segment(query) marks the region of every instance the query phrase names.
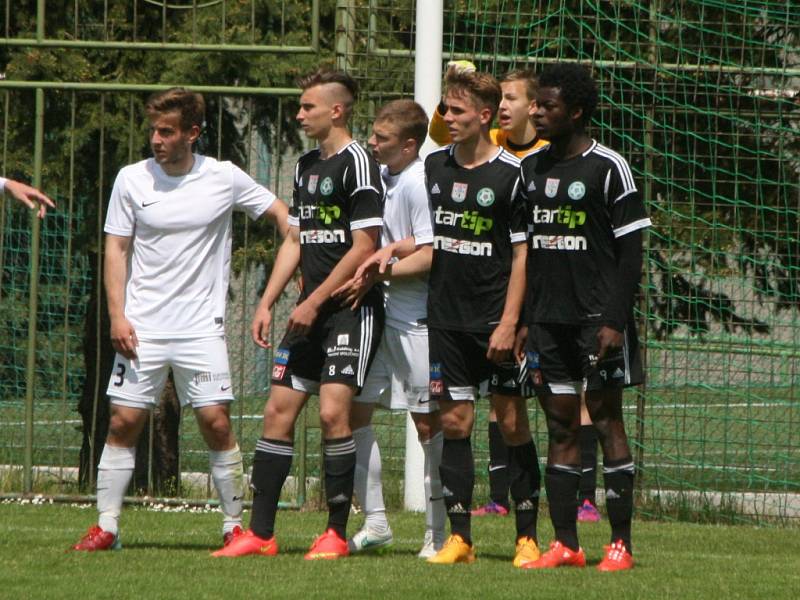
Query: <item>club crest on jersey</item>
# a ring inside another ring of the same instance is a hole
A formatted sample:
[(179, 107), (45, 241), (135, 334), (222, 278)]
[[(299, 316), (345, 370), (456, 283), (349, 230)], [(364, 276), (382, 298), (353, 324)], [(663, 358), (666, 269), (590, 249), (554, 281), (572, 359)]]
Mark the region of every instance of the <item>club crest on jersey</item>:
[(568, 196), (573, 200), (578, 200), (584, 197), (586, 190), (585, 185), (580, 181), (576, 181), (571, 183), (568, 189)]
[(490, 206), (494, 203), (495, 199), (495, 194), (491, 188), (486, 187), (479, 190), (476, 196), (477, 203), (482, 207), (486, 207)]
[(332, 179), (329, 177), (325, 177), (322, 181), (320, 185), (320, 190), (323, 195), (330, 195), (333, 191), (334, 187)]
[(459, 203), (464, 201), (466, 198), (468, 188), (468, 184), (464, 183), (455, 182), (452, 189), (451, 196), (452, 200)]
[(550, 198), (554, 198), (557, 194), (560, 181), (559, 179), (549, 178), (546, 181), (545, 191), (545, 195)]
[[(312, 194), (316, 191), (319, 175), (315, 174), (309, 176), (308, 187), (308, 192)], [(301, 184), (302, 186), (302, 181)]]

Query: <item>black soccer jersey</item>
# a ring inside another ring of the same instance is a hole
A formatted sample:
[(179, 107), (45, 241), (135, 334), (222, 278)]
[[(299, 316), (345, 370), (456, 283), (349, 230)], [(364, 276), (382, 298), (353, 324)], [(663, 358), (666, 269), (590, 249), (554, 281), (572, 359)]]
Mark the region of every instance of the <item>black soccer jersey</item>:
[(457, 163), (453, 154), (454, 146), (448, 146), (430, 154), (425, 161), (426, 182), (432, 210), (434, 234), (433, 257), (429, 280), (428, 322), (431, 327), (473, 332), (492, 331), (499, 321), (504, 307), (512, 259), (512, 244), (526, 241), (525, 205), (518, 196), (519, 178), (519, 159), (501, 148), (492, 160), (467, 170)]
[(301, 156), (296, 165), (292, 206), (289, 214), (288, 225), (299, 227), (303, 289), (302, 298), (306, 298), (325, 280), (335, 266), (352, 246), (352, 231), (363, 228), (382, 226), (383, 200), (383, 188), (378, 165), (357, 142), (352, 142), (325, 160), (320, 159), (320, 149), (315, 149)]
[(547, 146), (522, 160), (520, 192), (527, 200), (529, 226), (529, 241), (526, 316), (528, 322), (578, 324), (604, 318), (618, 278), (614, 245), (614, 239), (636, 230), (648, 227), (650, 222), (628, 163), (617, 153), (593, 141), (588, 150), (573, 159), (557, 161)]

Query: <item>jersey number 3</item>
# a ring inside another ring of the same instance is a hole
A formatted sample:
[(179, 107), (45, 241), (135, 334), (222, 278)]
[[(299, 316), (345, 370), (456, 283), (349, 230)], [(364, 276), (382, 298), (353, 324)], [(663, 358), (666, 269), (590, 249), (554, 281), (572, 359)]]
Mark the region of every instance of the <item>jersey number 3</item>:
[(124, 380), (124, 376), (126, 369), (125, 365), (122, 363), (117, 363), (117, 369), (116, 376), (118, 379), (114, 381), (113, 386), (119, 387), (123, 385)]

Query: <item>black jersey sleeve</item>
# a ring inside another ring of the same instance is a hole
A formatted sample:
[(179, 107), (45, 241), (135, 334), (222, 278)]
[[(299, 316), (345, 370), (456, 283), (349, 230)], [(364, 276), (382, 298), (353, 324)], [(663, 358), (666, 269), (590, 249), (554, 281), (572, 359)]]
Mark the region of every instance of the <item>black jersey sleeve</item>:
[(523, 180), (521, 176), (518, 176), (511, 199), (509, 219), (510, 241), (514, 244), (527, 241), (528, 228), (527, 217), (527, 200), (522, 191), (523, 187)]
[(351, 230), (369, 227), (382, 226), (383, 206), (384, 191), (380, 174), (380, 168), (374, 159), (358, 144), (352, 144), (347, 148), (350, 155), (350, 161), (343, 177), (344, 188), (348, 197), (347, 201)]
[(633, 231), (650, 226), (641, 195), (635, 183), (631, 169), (625, 159), (615, 153), (610, 156), (609, 169), (605, 177), (604, 188), (606, 205), (610, 214), (614, 237), (618, 238)]
[(301, 161), (298, 160), (295, 169), (293, 184), (292, 198), (292, 202), (288, 212), (287, 222), (289, 226), (299, 227), (299, 211), (298, 207), (299, 203), (299, 192), (301, 185), (300, 179)]

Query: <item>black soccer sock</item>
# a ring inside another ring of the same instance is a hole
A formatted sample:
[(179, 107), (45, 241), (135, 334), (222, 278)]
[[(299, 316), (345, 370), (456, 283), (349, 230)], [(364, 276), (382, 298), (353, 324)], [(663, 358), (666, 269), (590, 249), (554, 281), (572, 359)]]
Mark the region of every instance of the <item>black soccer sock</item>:
[(508, 466), (509, 462), (509, 449), (506, 445), (497, 422), (489, 421), (488, 426), (489, 448), (490, 460), (488, 469), (488, 473), (490, 490), (490, 500), (509, 510), (509, 490), (510, 478)]
[(346, 540), (346, 528), (352, 501), (356, 460), (356, 448), (352, 436), (341, 438), (325, 440), (324, 445), (325, 489), (329, 513), (327, 527), (335, 530), (340, 537)]
[(540, 486), (540, 472), (535, 444), (531, 440), (525, 444), (514, 446), (509, 446), (509, 471), (511, 496), (515, 504), (515, 511), (517, 539), (526, 536), (537, 540), (537, 526)]
[(578, 465), (548, 465), (546, 469), (545, 482), (551, 519), (556, 539), (569, 548), (575, 550), (579, 550), (576, 521), (577, 517), (577, 494), (580, 477), (580, 469)]
[(583, 504), (584, 501), (588, 499), (592, 505), (596, 506), (596, 491), (598, 435), (595, 426), (591, 425), (581, 425), (579, 435), (579, 440), (581, 452), (581, 476), (579, 488), (579, 504)]
[(475, 475), (473, 458), (470, 437), (459, 439), (444, 439), (440, 471), (445, 505), (451, 526), (451, 533), (460, 535), (467, 543), (471, 544), (471, 506)]
[(256, 445), (251, 482), (253, 493), (252, 513), (250, 523), (250, 527), (255, 534), (261, 538), (268, 539), (272, 537), (274, 532), (275, 520), (281, 490), (291, 468), (293, 452), (293, 446), (291, 442), (261, 438)]
[(620, 539), (623, 541), (628, 551), (632, 554), (631, 537), (631, 524), (633, 508), (633, 498), (634, 466), (632, 458), (629, 457), (621, 460), (611, 461), (604, 460), (603, 474), (605, 487), (605, 496), (606, 508), (611, 528), (611, 539), (612, 543)]

